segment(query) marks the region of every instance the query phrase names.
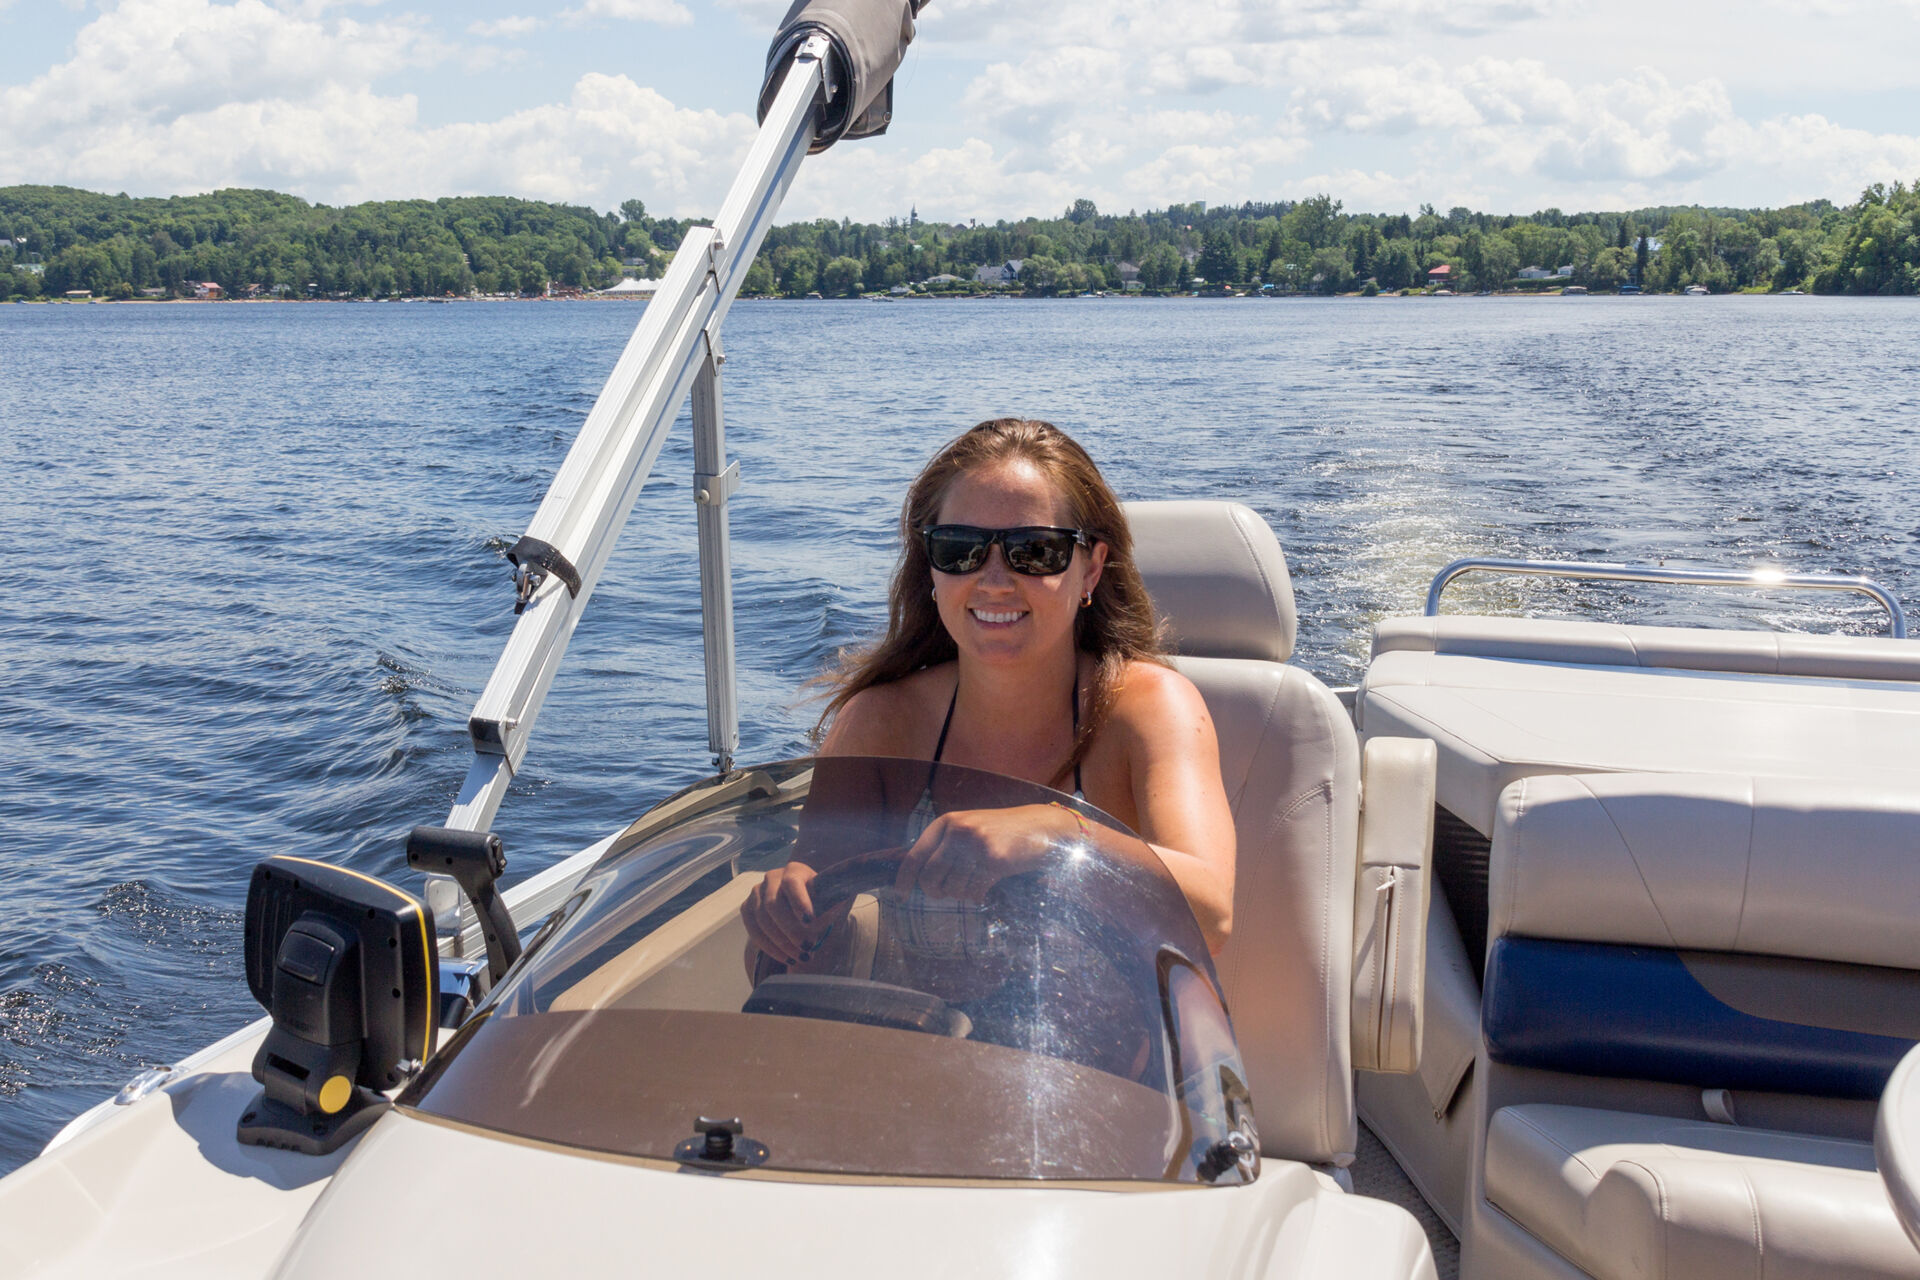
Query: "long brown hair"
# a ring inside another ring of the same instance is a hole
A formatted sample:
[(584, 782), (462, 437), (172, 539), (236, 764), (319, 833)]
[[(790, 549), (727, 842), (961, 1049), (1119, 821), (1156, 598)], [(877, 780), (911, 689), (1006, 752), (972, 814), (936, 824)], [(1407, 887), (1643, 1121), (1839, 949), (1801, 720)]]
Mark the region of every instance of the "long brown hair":
[(1085, 449), (1054, 425), (1038, 420), (1003, 418), (982, 422), (947, 444), (926, 466), (907, 491), (900, 519), (901, 550), (890, 588), (888, 627), (885, 635), (867, 647), (842, 651), (836, 666), (819, 679), (832, 693), (814, 732), (817, 737), (846, 702), (865, 689), (901, 679), (914, 671), (958, 658), (956, 645), (940, 618), (932, 594), (931, 570), (919, 529), (935, 523), (949, 487), (958, 476), (982, 466), (1018, 459), (1037, 466), (1066, 496), (1072, 525), (1085, 531), (1090, 542), (1107, 544), (1108, 556), (1090, 603), (1076, 617), (1076, 647), (1096, 659), (1084, 717), (1066, 768), (1078, 764), (1107, 717), (1129, 661), (1165, 662), (1160, 630), (1134, 558), (1131, 532), (1120, 504)]

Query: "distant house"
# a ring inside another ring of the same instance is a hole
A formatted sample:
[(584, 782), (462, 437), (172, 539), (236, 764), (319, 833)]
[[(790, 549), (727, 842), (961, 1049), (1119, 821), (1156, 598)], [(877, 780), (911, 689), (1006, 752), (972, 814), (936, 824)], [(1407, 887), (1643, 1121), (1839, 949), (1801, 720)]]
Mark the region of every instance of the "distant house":
[(1575, 268), (1572, 264), (1568, 264), (1558, 267), (1553, 274), (1557, 278), (1571, 277), (1574, 273)]
[(86, 300), (91, 298), (92, 294), (90, 290), (82, 289), (66, 290), (63, 296), (70, 300)]
[(930, 277), (923, 282), (927, 287), (942, 287), (961, 283), (961, 277), (948, 273), (943, 273)]
[(192, 282), (191, 286), (194, 298), (205, 300), (216, 300), (222, 297), (223, 291), (221, 286), (215, 282)]
[(1519, 271), (1519, 278), (1529, 280), (1549, 279), (1554, 274), (1539, 266), (1529, 266)]
[(1008, 260), (997, 266), (990, 265), (977, 268), (974, 277), (976, 282), (991, 284), (1011, 284), (1016, 282), (1024, 265), (1024, 260)]
[(1116, 270), (1119, 279), (1124, 283), (1137, 280), (1139, 273), (1139, 267), (1136, 263), (1122, 261), (1117, 265)]
[(1434, 286), (1450, 286), (1453, 281), (1453, 273), (1450, 265), (1443, 263), (1427, 271), (1428, 284)]

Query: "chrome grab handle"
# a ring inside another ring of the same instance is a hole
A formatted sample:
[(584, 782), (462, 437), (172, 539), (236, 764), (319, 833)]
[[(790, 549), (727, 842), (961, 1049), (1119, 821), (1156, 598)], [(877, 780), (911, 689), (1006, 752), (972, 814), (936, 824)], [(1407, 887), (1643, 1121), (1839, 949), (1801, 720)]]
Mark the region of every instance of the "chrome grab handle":
[(1470, 572), (1486, 572), (1510, 575), (1682, 585), (1712, 585), (1757, 588), (1779, 588), (1852, 593), (1870, 597), (1886, 611), (1892, 638), (1907, 639), (1906, 621), (1900, 604), (1886, 589), (1866, 577), (1794, 573), (1764, 568), (1745, 571), (1686, 569), (1606, 563), (1546, 561), (1468, 557), (1449, 562), (1434, 578), (1426, 598), (1425, 616), (1438, 616), (1442, 593), (1453, 580)]

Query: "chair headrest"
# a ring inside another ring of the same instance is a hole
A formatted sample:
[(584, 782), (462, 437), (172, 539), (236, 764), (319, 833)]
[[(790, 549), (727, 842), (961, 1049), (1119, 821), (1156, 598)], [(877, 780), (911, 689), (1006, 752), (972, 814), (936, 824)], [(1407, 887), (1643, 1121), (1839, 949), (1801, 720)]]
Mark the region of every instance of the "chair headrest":
[(1274, 532), (1258, 514), (1240, 503), (1212, 500), (1130, 502), (1124, 506), (1133, 534), (1136, 561), (1160, 617), (1167, 623), (1170, 649), (1179, 655), (1286, 662), (1291, 655), (1296, 635), (1295, 603), (1284, 557)]

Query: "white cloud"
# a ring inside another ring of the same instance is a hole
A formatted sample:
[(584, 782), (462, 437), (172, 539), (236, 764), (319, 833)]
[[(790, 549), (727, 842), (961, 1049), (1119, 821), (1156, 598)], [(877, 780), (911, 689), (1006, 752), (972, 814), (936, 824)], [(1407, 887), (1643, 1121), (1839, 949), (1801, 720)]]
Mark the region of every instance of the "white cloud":
[[(1350, 168), (1306, 175), (1296, 185), (1299, 193), (1333, 193), (1350, 212), (1411, 210), (1422, 201), (1433, 201), (1446, 180), (1435, 181), (1435, 176), (1423, 170), (1407, 174), (1394, 174), (1379, 170), (1369, 171)], [(1444, 204), (1454, 203), (1451, 199), (1445, 199)]]
[(23, 85), (0, 90), (0, 116), (13, 142), (58, 137), (75, 128), (124, 123), (154, 114), (176, 115), (315, 93), (340, 81), (367, 83), (428, 57), (422, 27), (406, 20), (365, 25), (344, 19), (328, 23), (283, 12), (256, 0), (220, 4), (205, 0), (129, 0), (93, 21), (79, 32), (71, 59)]
[(325, 202), (456, 194), (511, 194), (608, 206), (636, 194), (662, 212), (712, 211), (753, 133), (749, 116), (681, 108), (623, 75), (582, 74), (565, 100), (517, 111), (495, 120), (423, 127), (415, 95), (382, 93), (375, 82), (400, 69), (444, 54), (416, 21), (361, 23), (275, 9), (257, 0), (129, 0), (82, 29), (70, 59), (26, 84), (0, 90), (0, 171), (109, 190), (180, 193), (231, 185), (274, 187)]
[(1218, 145), (1189, 143), (1172, 146), (1123, 175), (1120, 191), (1128, 204), (1140, 207), (1163, 204), (1171, 200), (1190, 201), (1203, 198), (1211, 202), (1236, 202), (1264, 195), (1261, 170), (1300, 159), (1311, 147), (1303, 139), (1274, 136)]
[[(1905, 121), (1861, 129), (1835, 112), (1741, 113), (1743, 90), (1720, 75), (1639, 67), (1564, 36), (1581, 22), (1644, 24), (1654, 0), (1624, 0), (1625, 16), (1572, 0), (1164, 0), (942, 0), (922, 14), (922, 40), (903, 77), (892, 136), (841, 146), (806, 166), (785, 215), (881, 217), (917, 203), (925, 215), (994, 217), (1056, 212), (1083, 195), (1110, 209), (1192, 200), (1288, 199), (1325, 189), (1355, 208), (1405, 209), (1426, 200), (1508, 211), (1661, 203), (1770, 204), (1820, 195), (1846, 200), (1867, 183), (1920, 175), (1920, 141)], [(113, 190), (188, 191), (228, 184), (272, 186), (331, 203), (370, 197), (496, 192), (609, 206), (635, 194), (663, 213), (712, 212), (753, 132), (750, 115), (688, 109), (623, 75), (568, 72), (486, 119), (461, 118), (404, 91), (420, 69), (441, 64), (481, 71), (514, 62), (516, 87), (547, 71), (514, 40), (537, 30), (597, 51), (611, 22), (688, 23), (691, 14), (675, 0), (566, 0), (535, 15), (437, 22), (408, 12), (411, 0), (124, 0), (81, 20), (67, 58), (29, 81), (0, 88), (0, 172)], [(742, 18), (727, 38), (750, 67), (785, 0), (722, 0)], [(1871, 24), (1920, 0), (1766, 0), (1840, 8)], [(1545, 62), (1533, 48), (1580, 50), (1571, 64)]]
[[(1613, 79), (1577, 84), (1555, 75), (1540, 61), (1483, 59), (1449, 69), (1424, 56), (1400, 65), (1343, 71), (1296, 93), (1295, 118), (1306, 127), (1336, 133), (1384, 136), (1421, 135), (1439, 143), (1448, 188), (1473, 188), (1509, 207), (1535, 205), (1504, 192), (1554, 191), (1584, 208), (1606, 195), (1621, 201), (1707, 201), (1715, 203), (1776, 203), (1822, 195), (1845, 196), (1864, 182), (1920, 173), (1920, 138), (1842, 128), (1816, 115), (1750, 121), (1739, 116), (1725, 86), (1715, 78), (1680, 84), (1645, 66)], [(1382, 193), (1398, 184), (1364, 183)]]
[(641, 21), (667, 26), (689, 25), (693, 20), (690, 12), (674, 0), (586, 0), (582, 5), (562, 11), (561, 20), (577, 25), (597, 19)]
[(1494, 30), (1524, 28), (1585, 7), (1589, 0), (1177, 0), (1060, 0), (1046, 5), (1026, 0), (941, 0), (922, 15), (921, 23), (930, 40), (946, 45), (971, 44), (997, 49), (1047, 49), (1065, 45), (1088, 45), (1178, 61), (1202, 52), (1245, 63), (1263, 61), (1263, 47), (1337, 37), (1417, 38), (1438, 34), (1480, 34)]
[(1145, 84), (1160, 93), (1185, 94), (1205, 94), (1231, 87), (1259, 84), (1265, 77), (1240, 51), (1213, 45), (1204, 45), (1171, 52), (1156, 53), (1149, 59), (1145, 72)]
[(1025, 136), (1035, 136), (1086, 110), (1089, 104), (1111, 102), (1124, 94), (1125, 59), (1113, 52), (1082, 46), (1073, 46), (1031, 54), (1017, 65), (1003, 62), (990, 64), (965, 88), (960, 104), (968, 119)]
[(466, 28), (470, 34), (487, 39), (517, 37), (532, 33), (545, 25), (543, 19), (527, 16), (513, 15), (490, 21), (475, 21)]
[(1261, 126), (1258, 118), (1225, 110), (1159, 109), (1130, 115), (1125, 122), (1128, 135), (1143, 145), (1169, 145), (1197, 139), (1243, 136), (1257, 132)]
[(1422, 57), (1402, 68), (1368, 66), (1341, 73), (1313, 89), (1299, 93), (1301, 118), (1317, 126), (1360, 133), (1402, 134), (1421, 129), (1462, 127), (1482, 123), (1484, 118), (1436, 61)]

